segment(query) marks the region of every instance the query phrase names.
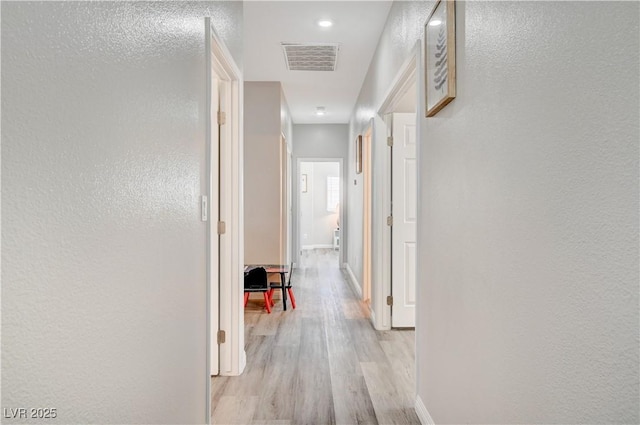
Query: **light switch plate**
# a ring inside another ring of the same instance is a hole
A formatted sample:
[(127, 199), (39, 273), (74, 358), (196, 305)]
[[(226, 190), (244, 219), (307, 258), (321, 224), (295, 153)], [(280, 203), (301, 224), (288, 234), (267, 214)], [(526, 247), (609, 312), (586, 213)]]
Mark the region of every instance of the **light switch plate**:
[(208, 219), (208, 197), (203, 195), (202, 197), (201, 195), (201, 221), (206, 222)]

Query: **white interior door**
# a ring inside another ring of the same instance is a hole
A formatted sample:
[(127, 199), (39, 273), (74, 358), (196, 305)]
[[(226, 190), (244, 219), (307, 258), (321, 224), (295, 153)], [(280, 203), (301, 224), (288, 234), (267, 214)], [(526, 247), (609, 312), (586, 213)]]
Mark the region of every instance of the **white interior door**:
[(393, 298), (391, 327), (415, 327), (416, 250), (417, 188), (417, 174), (416, 115), (412, 113), (394, 113), (392, 123), (393, 146), (392, 151), (392, 214), (393, 218), (392, 235), (392, 294)]

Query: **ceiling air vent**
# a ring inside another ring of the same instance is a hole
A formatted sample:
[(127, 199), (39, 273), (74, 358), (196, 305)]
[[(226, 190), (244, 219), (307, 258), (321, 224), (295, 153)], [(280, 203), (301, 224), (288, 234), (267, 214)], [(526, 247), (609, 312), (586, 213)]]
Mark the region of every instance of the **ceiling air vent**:
[(339, 48), (338, 44), (301, 43), (281, 43), (283, 48), (288, 69), (294, 71), (335, 71), (337, 62), (337, 53)]

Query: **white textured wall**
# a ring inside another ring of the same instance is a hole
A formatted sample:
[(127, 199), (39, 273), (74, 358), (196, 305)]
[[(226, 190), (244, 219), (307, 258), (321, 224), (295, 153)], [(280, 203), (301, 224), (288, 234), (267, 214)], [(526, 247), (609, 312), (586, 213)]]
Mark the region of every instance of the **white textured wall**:
[(199, 196), (204, 187), (205, 105), (205, 16), (210, 16), (238, 62), (241, 57), (242, 7), (232, 2), (164, 3), (112, 2), (2, 2), (2, 408), (56, 407), (57, 418), (46, 423), (203, 423), (206, 419), (206, 302), (205, 225), (200, 221)]
[[(433, 118), (421, 120), (420, 158), (419, 251), (417, 329), (417, 391), (436, 423), (639, 423), (638, 213), (639, 69), (639, 4), (635, 2), (457, 2), (457, 49), (458, 97)], [(421, 32), (430, 3), (395, 2), (352, 119), (352, 135), (360, 131)]]
[[(348, 136), (350, 127), (346, 124), (293, 124), (293, 176), (298, 176), (297, 163), (297, 158), (342, 158), (345, 176), (346, 177), (348, 151), (350, 147)], [(294, 244), (293, 257), (296, 262), (300, 250), (298, 232), (298, 216), (294, 214), (293, 228), (294, 232), (293, 238)], [(342, 214), (345, 218), (350, 206), (350, 198), (346, 196), (347, 178), (344, 178), (342, 187), (343, 191)], [(295, 197), (293, 201), (294, 211), (297, 211), (299, 187), (298, 178), (293, 178), (293, 193)], [(342, 240), (348, 240), (349, 230), (345, 219), (341, 224)], [(346, 248), (343, 244), (341, 255), (340, 264), (344, 263), (346, 256)]]

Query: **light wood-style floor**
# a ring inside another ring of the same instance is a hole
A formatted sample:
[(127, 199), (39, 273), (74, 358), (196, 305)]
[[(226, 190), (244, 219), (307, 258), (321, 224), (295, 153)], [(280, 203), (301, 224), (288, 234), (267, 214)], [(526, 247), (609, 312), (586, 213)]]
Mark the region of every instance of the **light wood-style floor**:
[(330, 250), (306, 251), (301, 263), (291, 276), (298, 309), (283, 311), (278, 299), (271, 315), (262, 309), (264, 304), (256, 294), (245, 310), (245, 337), (247, 357), (247, 367), (241, 377), (212, 377), (212, 423), (219, 424), (319, 425), (332, 424), (420, 424), (414, 410), (414, 331), (374, 331), (366, 309), (353, 292), (345, 274), (338, 267), (337, 252)]

